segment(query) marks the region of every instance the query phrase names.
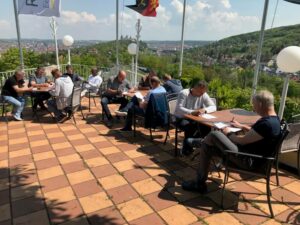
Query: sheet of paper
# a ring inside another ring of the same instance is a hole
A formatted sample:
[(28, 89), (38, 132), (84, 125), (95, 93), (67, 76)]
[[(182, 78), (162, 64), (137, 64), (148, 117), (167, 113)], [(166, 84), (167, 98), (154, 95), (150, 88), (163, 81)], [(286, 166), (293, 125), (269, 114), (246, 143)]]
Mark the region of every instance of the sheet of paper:
[(208, 114), (201, 114), (203, 115), (199, 115), (206, 119), (212, 119), (217, 118), (215, 116)]
[(121, 94), (126, 95), (129, 93), (126, 91)]
[(37, 88), (33, 88), (32, 91), (37, 91), (38, 89)]
[(229, 128), (229, 132), (238, 132), (242, 130), (241, 128), (229, 127), (227, 128)]
[(214, 123), (214, 126), (219, 129), (222, 129), (229, 126), (228, 124), (221, 122), (218, 122)]
[(141, 93), (142, 92), (136, 92), (135, 95), (137, 98), (143, 100), (144, 97), (143, 96)]

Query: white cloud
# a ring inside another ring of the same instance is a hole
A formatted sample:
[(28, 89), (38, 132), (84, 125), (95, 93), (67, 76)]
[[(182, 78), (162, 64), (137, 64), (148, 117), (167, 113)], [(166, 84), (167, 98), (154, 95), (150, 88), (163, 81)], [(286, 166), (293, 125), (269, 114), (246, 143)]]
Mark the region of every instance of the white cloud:
[(4, 20), (0, 20), (0, 29), (6, 29), (10, 27), (10, 23), (8, 21)]
[(231, 8), (231, 5), (229, 0), (219, 0), (221, 1), (221, 5), (222, 3), (224, 7), (228, 9)]
[(80, 22), (87, 23), (97, 23), (97, 19), (95, 15), (87, 13), (88, 12), (80, 12), (80, 13), (73, 11), (63, 11), (61, 12), (62, 18), (63, 23), (68, 24), (75, 24)]

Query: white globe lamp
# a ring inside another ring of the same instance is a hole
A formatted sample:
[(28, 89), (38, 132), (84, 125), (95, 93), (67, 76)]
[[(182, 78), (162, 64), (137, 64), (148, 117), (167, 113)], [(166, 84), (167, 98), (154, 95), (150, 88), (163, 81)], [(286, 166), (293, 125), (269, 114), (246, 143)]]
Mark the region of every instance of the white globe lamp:
[[(300, 71), (300, 47), (296, 46), (289, 46), (280, 51), (280, 52), (277, 57), (277, 63), (278, 67), (282, 72), (286, 73), (294, 73)], [(282, 119), (284, 111), (287, 94), (288, 90), (290, 76), (287, 74), (286, 75), (282, 92), (280, 106), (278, 114), (278, 116)]]
[(131, 55), (135, 55), (136, 53), (137, 48), (137, 44), (136, 43), (132, 43), (128, 45), (128, 53)]
[(71, 47), (73, 45), (74, 41), (73, 37), (69, 35), (65, 35), (63, 38), (63, 42), (64, 46), (69, 47)]
[(68, 64), (71, 65), (71, 54), (70, 49), (73, 44), (74, 44), (74, 40), (72, 36), (68, 35), (65, 35), (63, 38), (63, 42), (64, 46), (68, 47)]

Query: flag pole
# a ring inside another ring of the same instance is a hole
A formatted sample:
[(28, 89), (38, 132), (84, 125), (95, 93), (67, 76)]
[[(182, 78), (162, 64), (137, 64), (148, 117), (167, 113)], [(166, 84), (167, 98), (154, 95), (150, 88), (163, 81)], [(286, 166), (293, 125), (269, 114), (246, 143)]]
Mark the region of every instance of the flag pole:
[(136, 43), (137, 41), (136, 45), (137, 43), (136, 50), (136, 56), (135, 71), (135, 77), (134, 86), (138, 87), (137, 86), (137, 79), (138, 69), (138, 65), (139, 49), (139, 43), (141, 28), (142, 30), (140, 19), (138, 19), (136, 26), (137, 35), (136, 36)]
[(59, 60), (59, 52), (58, 48), (57, 35), (57, 24), (54, 17), (52, 17), (50, 21), (50, 25), (52, 32), (52, 34), (54, 38), (55, 43), (56, 55), (56, 61), (58, 69), (60, 69)]
[(186, 5), (186, 0), (184, 0), (183, 10), (182, 25), (181, 40), (181, 48), (180, 57), (179, 72), (179, 77), (183, 76), (182, 75), (183, 58), (184, 46), (184, 37), (185, 21)]
[(260, 69), (261, 56), (263, 44), (264, 38), (265, 29), (267, 14), (268, 12), (269, 0), (265, 0), (263, 15), (262, 21), (260, 34), (258, 47), (256, 61), (254, 76), (252, 90), (251, 102), (253, 96), (255, 95), (257, 88), (258, 77)]
[(18, 0), (15, 0), (13, 1), (14, 5), (15, 18), (17, 34), (18, 44), (19, 51), (20, 63), (21, 69), (24, 69), (24, 61), (22, 48), (21, 43), (21, 38), (19, 22), (19, 18), (17, 8), (17, 3), (16, 1)]
[(116, 0), (116, 67), (118, 71), (119, 69), (119, 0)]

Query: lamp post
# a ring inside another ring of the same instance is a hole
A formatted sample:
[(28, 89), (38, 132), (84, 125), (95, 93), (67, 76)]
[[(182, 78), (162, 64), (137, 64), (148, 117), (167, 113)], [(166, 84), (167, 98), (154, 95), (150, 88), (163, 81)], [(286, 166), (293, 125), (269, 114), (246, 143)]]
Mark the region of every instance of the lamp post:
[(290, 76), (289, 77), (289, 73), (294, 73), (300, 71), (300, 47), (296, 46), (289, 46), (280, 51), (280, 52), (277, 57), (277, 64), (279, 68), (282, 72), (287, 73), (285, 77), (284, 86), (282, 92), (281, 98), (279, 111), (278, 114), (279, 118), (282, 119), (284, 111), (285, 105), (288, 89)]
[(71, 56), (70, 49), (74, 42), (74, 41), (73, 37), (69, 35), (65, 35), (63, 38), (63, 42), (64, 46), (68, 47), (68, 65), (71, 65)]
[(134, 56), (136, 55), (137, 45), (136, 43), (132, 43), (128, 45), (128, 52), (132, 57), (132, 70), (130, 78), (131, 78), (131, 84), (134, 86), (136, 86), (135, 79), (135, 65)]

